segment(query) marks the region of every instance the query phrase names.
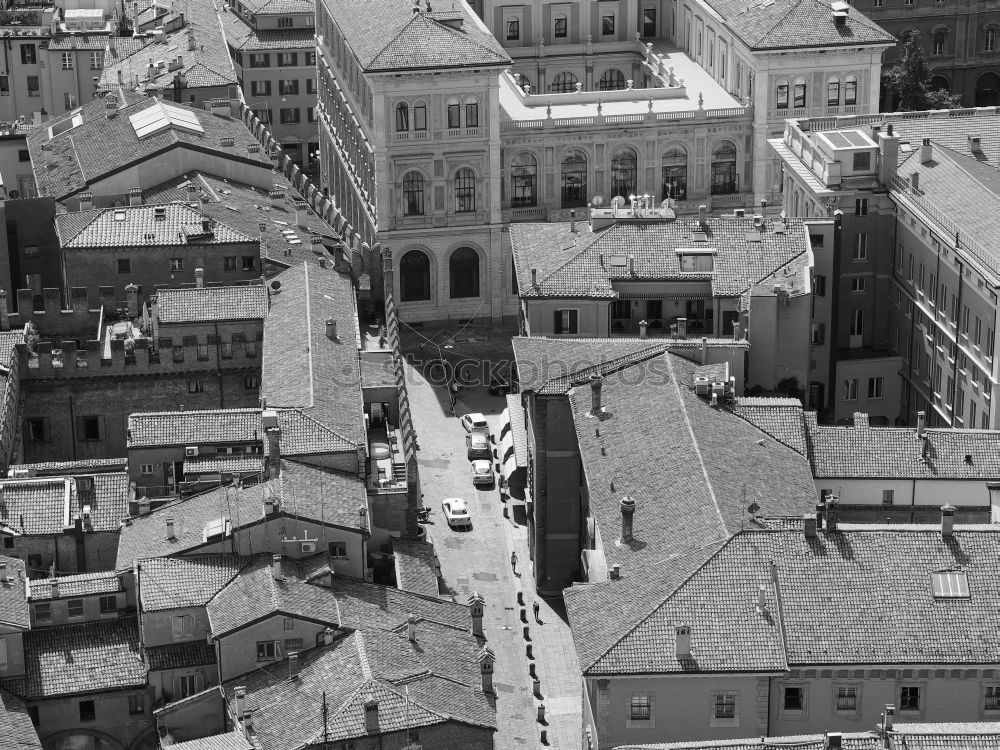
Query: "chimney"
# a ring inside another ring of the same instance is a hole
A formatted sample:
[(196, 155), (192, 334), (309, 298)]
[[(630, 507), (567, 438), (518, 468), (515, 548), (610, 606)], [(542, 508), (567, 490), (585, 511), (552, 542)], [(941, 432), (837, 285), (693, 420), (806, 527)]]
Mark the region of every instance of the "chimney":
[(308, 212), (308, 204), (305, 202), (295, 202), (295, 214), (296, 224), (301, 228), (308, 228), (307, 216)]
[(645, 320), (641, 320), (639, 324), (639, 338), (647, 338), (648, 334), (648, 322)]
[(758, 587), (758, 610), (761, 612), (766, 612), (768, 607), (767, 606), (767, 587), (763, 584)]
[(412, 613), (407, 616), (407, 632), (409, 641), (416, 642), (416, 629), (417, 617)]
[(838, 528), (839, 506), (836, 498), (831, 496), (827, 498), (825, 506), (825, 511), (826, 531), (829, 533), (836, 532)]
[[(117, 113), (117, 97), (112, 94), (108, 94), (105, 98), (105, 114), (107, 119), (111, 119), (115, 117)], [(119, 69), (119, 75), (122, 73)]]
[(675, 646), (676, 656), (678, 660), (691, 657), (691, 628), (688, 626), (680, 626), (675, 628)]
[(265, 430), (268, 454), (265, 460), (265, 471), (267, 478), (271, 479), (276, 478), (280, 475), (281, 465), (280, 439), (281, 433), (280, 427), (272, 427)]
[(482, 692), (488, 694), (494, 694), (493, 681), (493, 672), (495, 660), (495, 654), (485, 643), (477, 655), (477, 660), (480, 666)]
[(141, 187), (133, 187), (129, 189), (129, 206), (137, 206), (142, 204), (142, 191)]
[(93, 196), (91, 192), (85, 192), (80, 194), (79, 201), (79, 211), (85, 211), (93, 208)]
[(707, 205), (701, 204), (698, 208), (698, 222), (699, 228), (704, 228), (707, 223)]
[(707, 337), (702, 337), (700, 351), (700, 360), (702, 365), (707, 364), (708, 353), (707, 344)]
[(948, 538), (952, 537), (953, 533), (954, 518), (955, 508), (950, 504), (946, 504), (941, 507), (941, 534), (943, 538)]
[(174, 518), (166, 518), (166, 539), (171, 541), (176, 539), (174, 525)]
[(195, 269), (195, 284), (196, 288), (204, 288), (204, 269), (200, 267)]
[(199, 203), (199, 190), (197, 185), (193, 182), (189, 182), (186, 187), (186, 195), (188, 203)]
[(613, 564), (609, 575), (611, 580), (616, 580), (620, 579), (621, 575), (621, 567), (619, 563)]
[(889, 732), (893, 730), (895, 708), (895, 704), (886, 704), (883, 716), (883, 724), (882, 728), (884, 732)]
[(480, 637), (484, 636), (483, 626), (484, 606), (485, 601), (482, 595), (478, 591), (474, 591), (468, 600), (471, 620), (472, 624), (471, 629), (472, 634)]
[(277, 554), (272, 556), (272, 563), (271, 565), (273, 578), (276, 580), (283, 580), (282, 569), (281, 562), (282, 564), (282, 556)]
[(841, 750), (842, 744), (842, 734), (839, 732), (830, 732), (826, 734), (824, 744), (824, 750)]
[(118, 69), (117, 74), (118, 82), (118, 86), (121, 87), (123, 86), (123, 71), (122, 69)]
[(127, 309), (129, 317), (133, 319), (137, 318), (139, 315), (139, 304), (138, 297), (139, 287), (133, 283), (129, 283), (125, 288), (127, 303)]
[(806, 539), (815, 539), (817, 536), (817, 520), (815, 516), (806, 513), (803, 518), (803, 532)]
[(58, 579), (51, 579), (50, 594), (50, 599), (59, 599), (59, 586)]
[(0, 330), (7, 331), (5, 330), (10, 330), (10, 322), (8, 310), (7, 293), (5, 290), (0, 289)]
[(326, 335), (328, 339), (335, 341), (337, 340), (337, 321), (333, 318), (328, 318), (326, 321)]
[(570, 209), (570, 231), (575, 234), (576, 231), (576, 213), (575, 209)]
[(299, 670), (299, 656), (297, 652), (292, 652), (288, 654), (288, 667), (289, 679), (292, 680), (298, 676)]
[(531, 268), (531, 282), (532, 288), (537, 288), (538, 285), (537, 280), (538, 268)]
[(238, 717), (242, 718), (244, 714), (245, 706), (246, 690), (246, 686), (237, 686), (235, 689), (235, 712)]
[(625, 543), (629, 543), (633, 541), (633, 518), (636, 507), (635, 499), (630, 496), (625, 496), (620, 501), (620, 505), (622, 525), (621, 539)]
[(880, 146), (881, 158), (879, 166), (879, 180), (883, 185), (887, 185), (897, 174), (897, 169), (899, 149), (899, 137), (892, 134), (892, 126), (890, 123), (887, 133), (879, 133), (878, 140)]
[(932, 146), (930, 138), (924, 138), (920, 150), (920, 163), (925, 164), (932, 161), (933, 155)]
[(281, 208), (284, 206), (285, 194), (284, 190), (277, 187), (269, 191), (269, 196), (272, 208)]
[(918, 172), (913, 172), (910, 176), (910, 188), (912, 192), (919, 192), (919, 182), (920, 176)]
[(368, 695), (363, 704), (365, 728), (366, 734), (373, 735), (379, 734), (379, 702), (374, 696)]
[(244, 728), (247, 733), (252, 733), (253, 729), (253, 713), (252, 709), (246, 709), (243, 715), (243, 722)]
[(330, 628), (326, 628), (322, 633), (324, 645), (329, 645), (333, 643), (335, 634), (334, 630)]
[(917, 437), (921, 439), (926, 438), (926, 413), (923, 411), (917, 411)]
[(590, 384), (592, 400), (592, 405), (591, 416), (598, 416), (602, 411), (602, 378), (598, 375), (593, 375), (590, 380)]
[(825, 513), (825, 503), (821, 502), (815, 506), (815, 516), (816, 526), (818, 530), (823, 528), (823, 525)]

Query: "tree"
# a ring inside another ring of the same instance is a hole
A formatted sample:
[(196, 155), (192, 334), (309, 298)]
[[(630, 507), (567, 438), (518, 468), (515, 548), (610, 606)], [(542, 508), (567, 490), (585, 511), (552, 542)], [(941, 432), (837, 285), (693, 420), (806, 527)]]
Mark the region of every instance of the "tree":
[(896, 101), (896, 109), (903, 111), (919, 111), (931, 109), (946, 109), (960, 106), (960, 96), (951, 93), (944, 89), (934, 89), (931, 84), (933, 72), (927, 62), (920, 40), (920, 34), (916, 31), (911, 31), (904, 35), (898, 61), (887, 69), (884, 74), (884, 82), (887, 90), (892, 93)]

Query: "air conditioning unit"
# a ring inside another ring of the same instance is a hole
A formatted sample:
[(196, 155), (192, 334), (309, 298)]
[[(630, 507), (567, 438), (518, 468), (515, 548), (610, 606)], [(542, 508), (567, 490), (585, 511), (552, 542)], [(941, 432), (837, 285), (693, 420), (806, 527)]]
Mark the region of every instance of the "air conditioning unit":
[(77, 492), (89, 492), (93, 490), (93, 485), (94, 481), (93, 477), (87, 476), (76, 478)]
[(8, 472), (8, 478), (29, 478), (31, 475), (29, 469), (17, 468), (19, 469), (10, 469)]
[(199, 454), (199, 448), (196, 446), (189, 446), (185, 448), (185, 457), (197, 457)]
[(708, 396), (711, 391), (711, 381), (709, 377), (705, 376), (694, 376), (694, 385), (696, 394), (700, 396)]
[(317, 545), (316, 541), (301, 541), (301, 552), (305, 554), (315, 553), (317, 549)]
[(269, 499), (264, 501), (263, 506), (263, 511), (266, 517), (275, 513), (275, 502)]

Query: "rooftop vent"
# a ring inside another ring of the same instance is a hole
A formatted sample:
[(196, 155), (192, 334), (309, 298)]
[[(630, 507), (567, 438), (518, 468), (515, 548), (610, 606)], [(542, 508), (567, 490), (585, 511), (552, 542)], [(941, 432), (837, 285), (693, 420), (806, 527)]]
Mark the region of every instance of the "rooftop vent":
[(845, 25), (849, 14), (850, 4), (842, 0), (837, 0), (831, 4), (832, 15), (836, 25), (841, 26)]
[(154, 209), (154, 217), (156, 221), (165, 221), (166, 219), (167, 210), (165, 206), (161, 206)]
[(977, 134), (970, 134), (968, 137), (970, 151), (974, 153), (982, 153), (981, 138), (980, 134), (976, 133)]

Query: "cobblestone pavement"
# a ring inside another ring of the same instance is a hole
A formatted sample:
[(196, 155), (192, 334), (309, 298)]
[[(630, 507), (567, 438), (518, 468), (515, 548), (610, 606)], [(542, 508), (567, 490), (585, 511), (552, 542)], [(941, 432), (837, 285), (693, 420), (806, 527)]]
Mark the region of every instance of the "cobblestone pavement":
[[(432, 385), (408, 364), (408, 391), (420, 448), (419, 461), (424, 504), (433, 508), (427, 534), (435, 545), (445, 583), (457, 601), (464, 603), (474, 590), (484, 595), (486, 607), (484, 625), (490, 648), (496, 653), (495, 678), (498, 730), (495, 747), (499, 750), (542, 747), (575, 750), (580, 747), (581, 723), (581, 683), (577, 658), (568, 626), (561, 615), (561, 601), (549, 603), (534, 595), (522, 508), (511, 515), (522, 522), (505, 517), (497, 488), (482, 490), (473, 488), (465, 444), (465, 433), (456, 416), (452, 416), (446, 388)], [(486, 415), (495, 435), (505, 401), (481, 388), (460, 391), (456, 414), (479, 411)], [(444, 497), (462, 497), (468, 501), (474, 525), (471, 531), (451, 531), (443, 520), (440, 504)], [(524, 639), (518, 596), (522, 584), (530, 641)], [(534, 697), (530, 667), (532, 663), (540, 680), (541, 701)], [(512, 550), (517, 553), (519, 576), (513, 574), (510, 562)], [(532, 603), (539, 602), (541, 624), (534, 622)], [(537, 722), (539, 702), (545, 705), (545, 724)], [(541, 730), (547, 731), (547, 745), (542, 745)], [(530, 644), (534, 658), (529, 660), (525, 648)]]

